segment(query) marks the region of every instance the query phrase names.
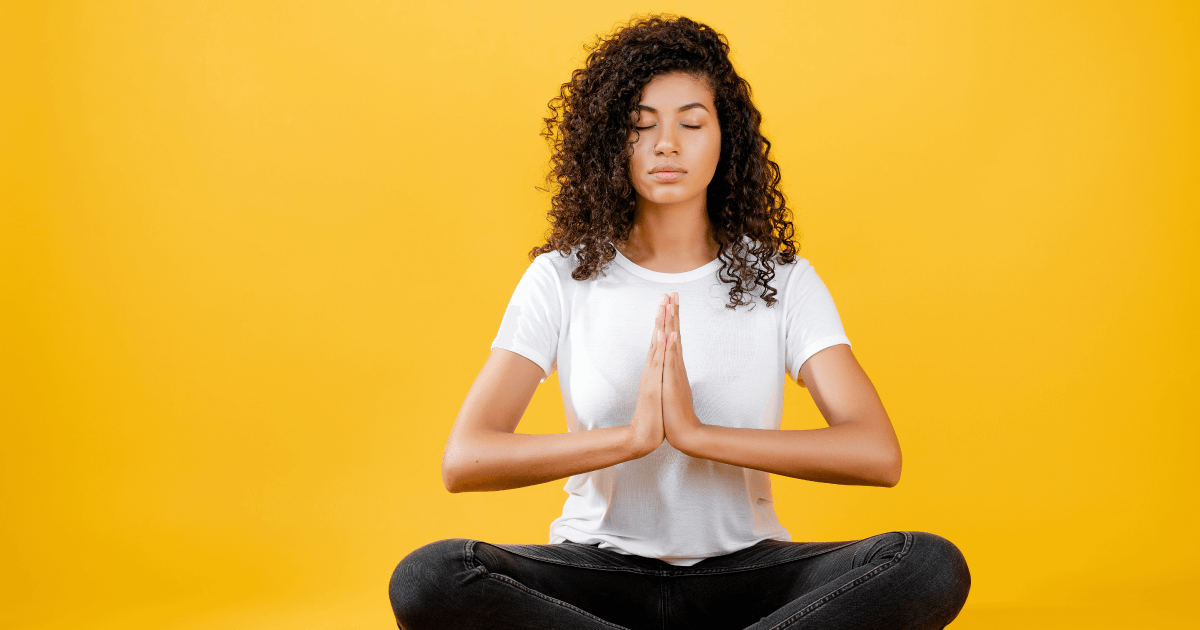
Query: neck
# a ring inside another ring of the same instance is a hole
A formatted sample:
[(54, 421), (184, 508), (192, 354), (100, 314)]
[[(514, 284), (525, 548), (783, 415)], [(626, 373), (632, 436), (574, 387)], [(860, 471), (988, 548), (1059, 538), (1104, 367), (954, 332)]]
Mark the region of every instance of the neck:
[(618, 250), (633, 262), (649, 269), (666, 273), (675, 273), (689, 271), (704, 265), (716, 258), (719, 251), (707, 213), (706, 195), (702, 194), (695, 199), (676, 203), (662, 204), (655, 203), (638, 196), (633, 223), (628, 236), (623, 242), (616, 243)]

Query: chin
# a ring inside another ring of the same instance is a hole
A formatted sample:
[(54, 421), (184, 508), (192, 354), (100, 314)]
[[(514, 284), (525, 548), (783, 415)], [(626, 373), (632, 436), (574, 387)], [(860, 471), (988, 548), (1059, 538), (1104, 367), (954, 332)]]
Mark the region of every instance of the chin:
[(658, 204), (673, 204), (688, 201), (702, 194), (703, 191), (699, 192), (687, 191), (679, 189), (673, 190), (660, 190), (651, 195), (642, 195), (646, 200)]

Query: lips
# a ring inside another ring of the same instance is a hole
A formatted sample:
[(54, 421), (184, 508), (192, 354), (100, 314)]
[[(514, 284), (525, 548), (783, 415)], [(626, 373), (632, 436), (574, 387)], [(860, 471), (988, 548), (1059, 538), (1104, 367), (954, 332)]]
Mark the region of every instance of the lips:
[(685, 176), (686, 170), (676, 164), (669, 163), (655, 165), (650, 171), (650, 176), (654, 179), (661, 182), (675, 182)]

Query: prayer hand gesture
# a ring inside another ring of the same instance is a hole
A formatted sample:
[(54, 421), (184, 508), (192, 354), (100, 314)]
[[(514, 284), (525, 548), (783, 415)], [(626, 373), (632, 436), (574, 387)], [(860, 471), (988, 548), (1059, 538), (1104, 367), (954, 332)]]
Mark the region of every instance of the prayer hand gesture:
[(636, 457), (645, 456), (659, 447), (665, 438), (665, 430), (663, 420), (663, 371), (666, 352), (666, 327), (668, 297), (664, 296), (656, 310), (656, 321), (645, 363), (640, 379), (637, 404), (630, 425), (630, 444)]
[(665, 350), (662, 385), (662, 413), (666, 440), (680, 450), (684, 450), (681, 446), (702, 424), (694, 412), (692, 393), (684, 364), (680, 340), (679, 313), (679, 296), (677, 292), (668, 297), (665, 329), (667, 346)]

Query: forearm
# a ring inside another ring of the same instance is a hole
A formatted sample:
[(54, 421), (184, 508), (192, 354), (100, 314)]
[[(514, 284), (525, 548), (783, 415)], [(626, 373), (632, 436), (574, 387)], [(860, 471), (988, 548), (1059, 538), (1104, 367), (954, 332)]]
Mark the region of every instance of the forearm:
[(804, 430), (771, 430), (736, 428), (700, 424), (686, 435), (682, 445), (671, 442), (679, 450), (691, 456), (801, 479), (827, 483), (850, 485), (893, 486), (898, 482), (900, 470), (899, 446), (867, 425), (854, 422), (846, 422), (825, 428)]
[(543, 483), (614, 465), (643, 455), (631, 443), (628, 425), (615, 427), (554, 434), (521, 434), (498, 431), (480, 431), (451, 440), (444, 455), (442, 468), (444, 483), (450, 492), (504, 490)]

